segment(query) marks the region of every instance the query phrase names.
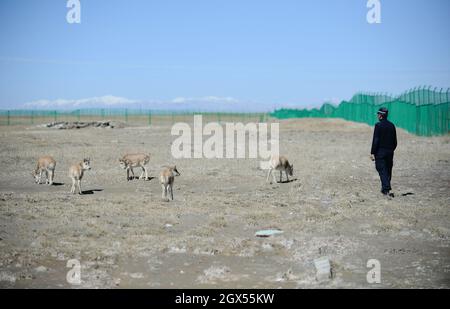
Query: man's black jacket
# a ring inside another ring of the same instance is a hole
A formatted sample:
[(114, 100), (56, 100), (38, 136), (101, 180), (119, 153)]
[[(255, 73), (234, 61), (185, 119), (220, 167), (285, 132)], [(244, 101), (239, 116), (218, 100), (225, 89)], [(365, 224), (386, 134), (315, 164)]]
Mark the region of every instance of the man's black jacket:
[(397, 141), (396, 130), (395, 125), (386, 119), (384, 119), (376, 123), (374, 131), (371, 153), (376, 156), (379, 150), (382, 149), (390, 151), (394, 151), (397, 146)]

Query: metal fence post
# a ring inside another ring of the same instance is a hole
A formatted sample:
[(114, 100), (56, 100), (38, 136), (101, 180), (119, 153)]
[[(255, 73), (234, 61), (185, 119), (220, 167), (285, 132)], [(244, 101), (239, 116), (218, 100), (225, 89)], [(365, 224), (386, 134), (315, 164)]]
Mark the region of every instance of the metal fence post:
[(418, 93), (418, 97), (417, 104), (421, 105), (419, 104), (421, 104), (421, 99), (420, 95), (421, 91), (419, 86), (417, 93)]
[(426, 102), (425, 97), (425, 86), (422, 86), (422, 101), (420, 101), (421, 104), (426, 103), (425, 100)]

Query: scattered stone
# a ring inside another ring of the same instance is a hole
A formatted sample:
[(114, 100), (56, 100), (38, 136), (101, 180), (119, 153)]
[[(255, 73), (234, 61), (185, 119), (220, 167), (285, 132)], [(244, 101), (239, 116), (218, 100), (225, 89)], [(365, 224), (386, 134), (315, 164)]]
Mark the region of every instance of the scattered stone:
[(46, 267), (41, 265), (42, 266), (40, 266), (36, 268), (35, 269), (36, 272), (47, 272), (48, 270)]
[(256, 232), (255, 235), (257, 237), (268, 237), (284, 233), (282, 230), (274, 229), (269, 229), (267, 230), (261, 230)]
[(292, 270), (293, 269), (289, 269), (288, 271), (280, 275), (278, 279), (276, 280), (277, 282), (284, 281), (294, 281), (299, 279), (299, 276), (295, 275)]
[(411, 232), (407, 230), (403, 230), (399, 232), (399, 235), (402, 236), (410, 236), (411, 234)]
[(121, 281), (121, 279), (120, 278), (116, 278), (115, 280), (114, 278), (114, 282), (115, 286), (119, 286)]
[(186, 253), (187, 251), (188, 250), (184, 247), (180, 247), (182, 248), (178, 247), (172, 246), (168, 248), (169, 253)]
[(322, 257), (314, 260), (314, 264), (316, 269), (316, 280), (320, 282), (329, 280), (332, 276), (330, 260), (326, 257)]
[(272, 244), (267, 243), (263, 243), (265, 244), (262, 244), (262, 249), (265, 251), (273, 251), (274, 248), (273, 248)]
[(136, 279), (140, 279), (144, 278), (144, 275), (141, 273), (131, 273), (130, 276), (131, 278)]
[(227, 278), (231, 272), (230, 268), (226, 266), (212, 266), (209, 268), (204, 270), (204, 274), (199, 276), (197, 280), (202, 283), (211, 283), (218, 280), (224, 281), (228, 281)]

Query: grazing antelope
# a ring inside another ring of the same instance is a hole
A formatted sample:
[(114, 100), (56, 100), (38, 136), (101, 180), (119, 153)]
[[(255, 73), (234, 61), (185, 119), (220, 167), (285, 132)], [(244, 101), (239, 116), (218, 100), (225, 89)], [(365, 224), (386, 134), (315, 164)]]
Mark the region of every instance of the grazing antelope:
[(171, 199), (172, 201), (173, 199), (173, 189), (174, 177), (176, 176), (180, 176), (180, 174), (177, 169), (175, 165), (171, 167), (166, 167), (161, 171), (160, 176), (160, 180), (162, 187), (162, 198), (169, 202), (168, 195), (168, 191), (170, 191)]
[(81, 181), (83, 177), (85, 169), (86, 170), (91, 170), (90, 164), (90, 160), (89, 158), (85, 158), (85, 159), (77, 164), (72, 165), (69, 169), (69, 176), (72, 180), (72, 185), (70, 193), (75, 194), (75, 185), (76, 183), (78, 187), (78, 191), (80, 195), (82, 194), (81, 185)]
[(136, 167), (141, 167), (142, 169), (141, 176), (140, 174), (139, 179), (142, 179), (145, 171), (145, 178), (144, 180), (148, 179), (148, 175), (147, 170), (145, 166), (149, 161), (151, 156), (146, 154), (140, 153), (137, 154), (127, 154), (122, 157), (119, 161), (121, 168), (126, 169), (127, 173), (127, 181), (131, 180), (130, 179), (129, 175), (130, 171), (131, 171), (133, 179), (134, 179), (134, 173), (133, 168)]
[[(266, 182), (267, 181), (269, 181), (269, 180), (271, 173), (276, 183), (276, 176), (272, 173), (274, 169), (280, 171), (280, 182), (282, 182), (282, 172), (284, 171), (286, 175), (287, 180), (289, 183), (289, 177), (287, 176), (293, 176), (293, 165), (291, 165), (286, 157), (282, 156), (272, 156), (269, 162), (269, 169)], [(272, 184), (272, 181), (269, 183)]]
[(41, 184), (42, 176), (45, 171), (46, 177), (46, 184), (51, 185), (53, 184), (56, 162), (51, 156), (44, 156), (39, 158), (37, 164), (36, 168), (33, 172), (32, 174), (35, 179), (35, 183)]

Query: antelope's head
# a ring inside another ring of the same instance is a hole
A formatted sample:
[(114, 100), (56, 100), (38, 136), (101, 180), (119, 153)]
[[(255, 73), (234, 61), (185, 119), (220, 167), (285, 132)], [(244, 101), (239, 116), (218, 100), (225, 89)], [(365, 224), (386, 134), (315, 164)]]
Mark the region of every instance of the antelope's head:
[(82, 169), (85, 170), (91, 170), (90, 162), (90, 158), (86, 158), (81, 162), (82, 166)]

